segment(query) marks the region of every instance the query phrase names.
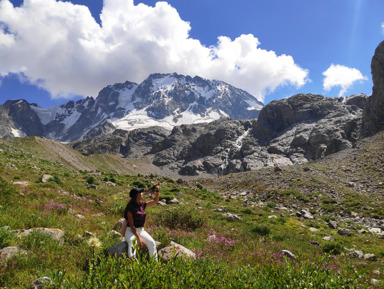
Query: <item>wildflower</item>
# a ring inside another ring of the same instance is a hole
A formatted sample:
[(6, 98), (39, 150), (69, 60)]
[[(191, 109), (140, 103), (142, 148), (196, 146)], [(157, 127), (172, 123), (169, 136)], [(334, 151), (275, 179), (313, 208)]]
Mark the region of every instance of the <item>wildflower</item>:
[(88, 245), (92, 247), (98, 248), (101, 247), (102, 243), (100, 241), (97, 237), (91, 237), (87, 242)]
[(7, 268), (8, 267), (6, 262), (5, 264), (4, 262), (4, 268)]

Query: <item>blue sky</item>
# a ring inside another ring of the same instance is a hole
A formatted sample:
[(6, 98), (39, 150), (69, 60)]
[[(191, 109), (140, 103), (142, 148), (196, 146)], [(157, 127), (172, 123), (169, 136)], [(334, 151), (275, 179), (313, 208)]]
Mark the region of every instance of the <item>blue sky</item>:
[(128, 80), (140, 83), (151, 73), (176, 73), (222, 80), (249, 92), (265, 103), (300, 93), (314, 93), (329, 96), (347, 96), (359, 93), (371, 94), (372, 88), (370, 65), (375, 48), (384, 38), (384, 1), (380, 0), (268, 0), (192, 0), (173, 0), (166, 2), (122, 0), (63, 1), (47, 0), (0, 0), (0, 105), (9, 99), (24, 99), (44, 107), (62, 104), (71, 99), (77, 100), (86, 96), (96, 97), (98, 92), (107, 85)]

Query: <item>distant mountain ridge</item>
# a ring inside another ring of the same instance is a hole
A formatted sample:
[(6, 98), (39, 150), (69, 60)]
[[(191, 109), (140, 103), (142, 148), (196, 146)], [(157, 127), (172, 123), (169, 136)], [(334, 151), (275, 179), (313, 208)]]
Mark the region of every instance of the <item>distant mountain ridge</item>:
[(34, 104), (30, 104), (24, 100), (18, 100), (8, 101), (0, 106), (0, 137), (9, 138), (32, 135), (45, 137), (60, 141), (72, 141), (120, 129), (128, 131), (140, 128), (158, 126), (171, 130), (174, 126), (186, 124), (207, 123), (221, 118), (242, 119), (252, 119), (257, 117), (263, 104), (250, 94), (221, 81), (204, 79), (198, 76), (194, 77), (174, 74), (152, 74), (140, 84), (133, 83), (128, 81), (107, 86), (100, 91), (97, 98), (89, 97), (76, 102), (71, 101), (59, 106), (47, 108), (42, 108)]

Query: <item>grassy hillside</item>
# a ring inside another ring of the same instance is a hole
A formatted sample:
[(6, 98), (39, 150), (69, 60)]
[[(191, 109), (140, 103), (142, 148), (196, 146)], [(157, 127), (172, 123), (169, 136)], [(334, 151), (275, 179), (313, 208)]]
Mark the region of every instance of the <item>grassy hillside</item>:
[[(379, 235), (368, 232), (368, 227), (351, 221), (355, 215), (374, 226), (383, 225), (384, 185), (384, 134), (379, 134), (360, 143), (358, 148), (342, 152), (316, 163), (281, 168), (278, 172), (270, 169), (231, 175), (224, 177), (185, 181), (171, 179), (144, 160), (129, 160), (111, 155), (84, 157), (66, 146), (50, 140), (32, 137), (8, 141), (0, 140), (0, 249), (15, 245), (26, 252), (0, 263), (0, 288), (26, 288), (37, 278), (48, 276), (56, 283), (51, 287), (76, 288), (126, 288), (133, 285), (144, 288), (324, 288), (383, 288), (384, 241)], [(178, 199), (181, 204), (149, 207), (147, 229), (160, 244), (159, 249), (174, 241), (196, 252), (198, 260), (159, 262), (143, 261), (139, 263), (105, 257), (109, 247), (121, 241), (108, 234), (119, 219), (127, 202), (130, 186), (148, 186), (156, 181), (161, 183), (161, 199)], [(61, 229), (65, 232), (64, 242), (54, 241), (46, 235), (36, 232), (24, 237), (21, 230), (40, 227)], [(339, 227), (351, 230), (351, 236), (342, 236), (328, 226), (328, 221), (337, 221)], [(350, 252), (356, 250), (376, 255), (376, 261), (350, 257)], [(283, 256), (281, 250), (290, 250), (296, 257), (296, 261)], [(313, 215), (313, 220), (299, 215), (305, 209)], [(44, 173), (52, 176), (46, 184), (40, 181)], [(327, 242), (323, 237), (333, 237)]]

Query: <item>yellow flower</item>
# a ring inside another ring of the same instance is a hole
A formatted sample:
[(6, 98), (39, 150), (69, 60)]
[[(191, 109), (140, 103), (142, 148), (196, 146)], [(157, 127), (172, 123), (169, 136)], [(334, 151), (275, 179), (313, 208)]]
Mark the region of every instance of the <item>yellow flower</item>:
[(97, 237), (91, 237), (87, 242), (87, 243), (89, 246), (98, 248), (101, 247), (102, 243), (100, 241)]

